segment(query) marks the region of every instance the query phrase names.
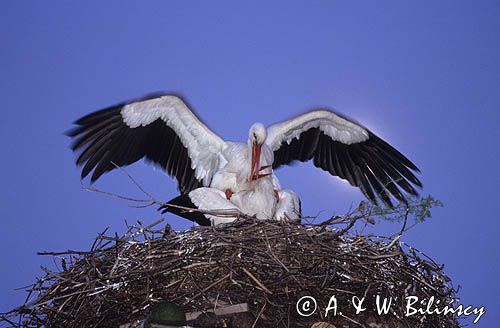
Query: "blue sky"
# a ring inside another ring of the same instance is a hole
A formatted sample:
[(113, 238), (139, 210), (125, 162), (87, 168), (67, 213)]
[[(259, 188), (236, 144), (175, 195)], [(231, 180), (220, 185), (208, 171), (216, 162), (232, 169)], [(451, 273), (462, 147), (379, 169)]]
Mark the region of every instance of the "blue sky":
[[(82, 191), (67, 136), (62, 135), (77, 117), (111, 104), (158, 90), (169, 90), (183, 95), (200, 117), (225, 139), (246, 141), (248, 128), (255, 120), (269, 124), (318, 106), (327, 106), (358, 120), (404, 153), (422, 169), (423, 194), (431, 194), (445, 203), (445, 207), (435, 211), (433, 219), (409, 232), (403, 239), (433, 257), (461, 288), (462, 304), (484, 305), (487, 312), (477, 327), (496, 327), (498, 322), (500, 259), (498, 252), (499, 173), (500, 73), (500, 3), (496, 1), (383, 1), (277, 1), (273, 2), (197, 1), (50, 1), (4, 1), (0, 5), (0, 94), (2, 101), (0, 136), (2, 142), (0, 216), (2, 226), (0, 286), (0, 312), (23, 303), (25, 294), (14, 289), (28, 284), (41, 274), (40, 265), (52, 265), (50, 260), (34, 255), (39, 250), (89, 249), (95, 235), (109, 225), (112, 231), (123, 231), (124, 219), (152, 222), (160, 217), (155, 209), (132, 209), (122, 202)], [(284, 187), (293, 188), (301, 197), (305, 214), (327, 216), (345, 211), (362, 199), (359, 191), (307, 164), (275, 171)], [(176, 195), (174, 180), (140, 162), (128, 170), (157, 199), (168, 200)], [(95, 187), (134, 196), (141, 196), (119, 171), (104, 176)], [(379, 233), (394, 233), (398, 226), (383, 224), (376, 228)], [(189, 224), (168, 217), (174, 228), (187, 228)]]

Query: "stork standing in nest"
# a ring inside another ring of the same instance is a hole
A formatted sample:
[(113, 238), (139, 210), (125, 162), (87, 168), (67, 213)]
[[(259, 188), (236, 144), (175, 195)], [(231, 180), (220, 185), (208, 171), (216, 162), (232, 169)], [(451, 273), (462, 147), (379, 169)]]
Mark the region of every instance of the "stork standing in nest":
[[(315, 166), (343, 179), (360, 189), (365, 196), (375, 204), (379, 198), (388, 206), (393, 206), (391, 197), (405, 203), (407, 195), (417, 195), (416, 187), (423, 186), (415, 174), (419, 169), (400, 152), (360, 124), (327, 110), (314, 110), (266, 128), (262, 123), (256, 123), (251, 126), (247, 143), (224, 141), (195, 116), (182, 99), (173, 95), (156, 94), (147, 97), (115, 105), (85, 116), (75, 122), (76, 127), (67, 134), (74, 138), (72, 149), (81, 152), (77, 160), (77, 165), (83, 165), (81, 176), (85, 177), (92, 172), (91, 183), (103, 174), (119, 166), (126, 166), (144, 158), (163, 168), (166, 172), (177, 179), (180, 196), (172, 200), (171, 204), (210, 210), (221, 208), (235, 207), (245, 214), (263, 219), (299, 218), (300, 203), (294, 191), (282, 190), (272, 170), (295, 161), (305, 161), (312, 160)], [(165, 210), (175, 213), (204, 225), (214, 223), (214, 217), (192, 212), (185, 212), (166, 205)]]

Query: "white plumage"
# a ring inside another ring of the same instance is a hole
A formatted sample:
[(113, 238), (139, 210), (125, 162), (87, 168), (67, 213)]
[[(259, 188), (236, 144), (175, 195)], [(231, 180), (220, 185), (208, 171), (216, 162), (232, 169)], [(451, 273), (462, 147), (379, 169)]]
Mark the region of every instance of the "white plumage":
[(195, 170), (195, 176), (199, 181), (203, 180), (204, 185), (208, 185), (210, 182), (214, 173), (225, 165), (224, 158), (220, 156), (222, 151), (226, 146), (225, 142), (204, 125), (189, 109), (181, 99), (175, 96), (164, 96), (139, 102), (134, 102), (126, 105), (121, 109), (120, 113), (125, 124), (132, 129), (141, 126), (147, 126), (157, 120), (160, 119), (175, 132), (183, 145), (187, 148), (188, 154), (191, 160), (191, 168)]
[(83, 166), (82, 179), (92, 171), (91, 181), (98, 179), (102, 174), (119, 166), (127, 165), (144, 158), (160, 166), (169, 174), (176, 177), (181, 195), (189, 195), (191, 203), (200, 208), (219, 206), (223, 209), (234, 206), (244, 213), (262, 219), (297, 220), (300, 216), (300, 200), (292, 190), (282, 190), (271, 169), (297, 161), (313, 160), (314, 165), (357, 186), (373, 203), (380, 199), (392, 207), (391, 196), (406, 203), (404, 192), (413, 195), (418, 194), (412, 185), (422, 186), (412, 171), (418, 172), (417, 167), (393, 147), (359, 124), (326, 110), (315, 110), (266, 128), (260, 122), (251, 126), (247, 143), (241, 143), (224, 141), (199, 120), (179, 97), (172, 95), (154, 95), (148, 97), (116, 105), (88, 115), (76, 121), (77, 127), (68, 133), (74, 139), (73, 150), (83, 149), (76, 163)]
[[(202, 224), (205, 218), (213, 225), (218, 225), (232, 222), (238, 218), (234, 213), (243, 213), (250, 216), (254, 216), (258, 219), (268, 220), (291, 221), (300, 221), (301, 217), (301, 207), (299, 197), (292, 191), (287, 189), (278, 191), (279, 197), (279, 202), (273, 197), (268, 197), (265, 193), (258, 191), (242, 191), (234, 193), (230, 200), (227, 199), (225, 193), (218, 189), (206, 187), (200, 187), (184, 195), (177, 197), (169, 202), (170, 206), (166, 205), (161, 208), (164, 213), (169, 211), (198, 223)], [(203, 213), (195, 213), (183, 210), (184, 207), (189, 208), (196, 208)]]
[(368, 133), (364, 128), (337, 115), (331, 112), (323, 110), (316, 110), (299, 116), (293, 119), (281, 122), (270, 126), (267, 130), (267, 137), (266, 144), (270, 146), (273, 151), (278, 150), (283, 142), (289, 144), (295, 139), (299, 139), (302, 133), (311, 129), (317, 128), (333, 140), (348, 145), (365, 141), (369, 138)]
[(295, 192), (289, 189), (279, 190), (279, 197), (280, 201), (278, 202), (274, 216), (274, 220), (285, 221), (291, 221), (295, 222), (300, 221), (302, 216), (301, 207), (301, 203), (299, 198)]

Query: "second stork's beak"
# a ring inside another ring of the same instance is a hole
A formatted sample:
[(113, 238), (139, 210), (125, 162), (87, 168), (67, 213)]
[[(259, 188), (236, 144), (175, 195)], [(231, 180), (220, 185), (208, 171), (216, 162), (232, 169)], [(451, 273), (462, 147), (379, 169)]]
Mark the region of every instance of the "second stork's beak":
[(249, 181), (258, 179), (258, 177), (260, 170), (260, 161), (262, 145), (254, 142), (252, 145), (251, 169)]

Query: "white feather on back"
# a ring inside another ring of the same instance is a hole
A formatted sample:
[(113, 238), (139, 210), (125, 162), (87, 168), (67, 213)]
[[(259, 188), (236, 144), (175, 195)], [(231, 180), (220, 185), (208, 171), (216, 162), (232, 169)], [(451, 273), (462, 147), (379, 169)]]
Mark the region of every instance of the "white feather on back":
[(280, 200), (277, 205), (276, 211), (274, 217), (275, 220), (284, 221), (300, 221), (301, 217), (300, 201), (296, 193), (289, 189), (285, 189), (278, 192)]
[[(188, 194), (191, 201), (198, 209), (211, 211), (220, 210), (239, 210), (235, 204), (234, 204), (226, 198), (225, 193), (217, 189), (204, 187), (195, 189)], [(221, 217), (209, 214), (204, 214), (212, 223), (212, 225), (216, 225), (224, 223), (229, 223), (235, 220), (235, 217)]]

